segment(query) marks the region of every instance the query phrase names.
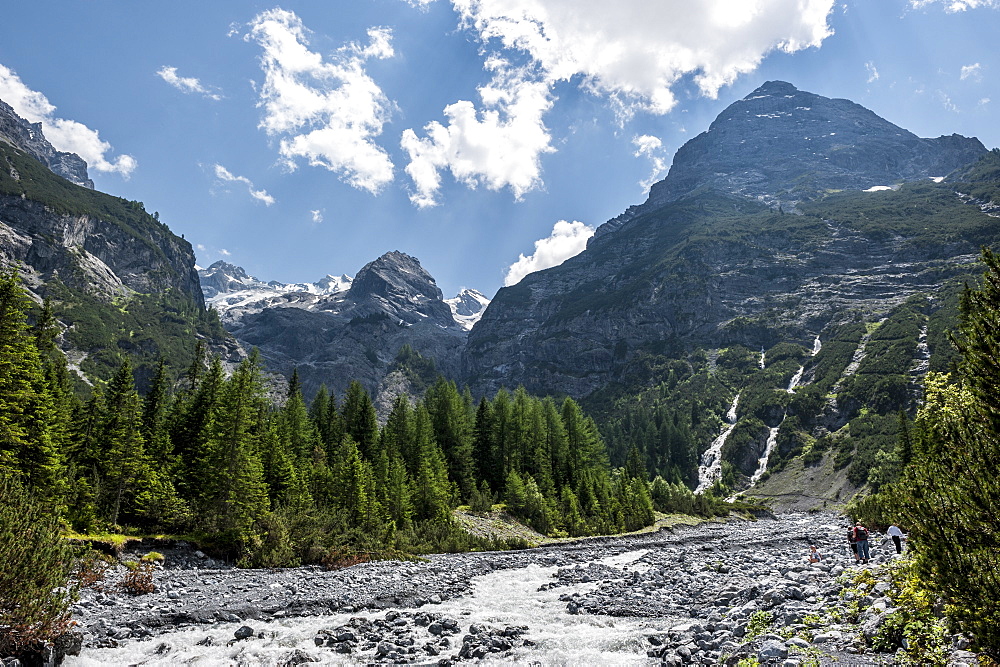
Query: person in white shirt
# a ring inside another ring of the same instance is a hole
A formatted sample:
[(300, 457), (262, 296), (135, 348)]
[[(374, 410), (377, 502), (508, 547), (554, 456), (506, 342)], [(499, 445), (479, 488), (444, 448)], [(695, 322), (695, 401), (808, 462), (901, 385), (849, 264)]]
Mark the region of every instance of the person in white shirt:
[(905, 536), (903, 532), (897, 524), (893, 523), (888, 529), (887, 533), (891, 538), (895, 546), (897, 554), (901, 554), (902, 550), (902, 540)]

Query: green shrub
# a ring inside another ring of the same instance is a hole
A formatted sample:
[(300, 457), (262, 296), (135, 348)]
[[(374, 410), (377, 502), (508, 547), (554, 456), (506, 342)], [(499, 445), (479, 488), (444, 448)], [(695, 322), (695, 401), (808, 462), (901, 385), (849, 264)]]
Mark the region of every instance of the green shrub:
[(0, 477), (0, 560), (0, 656), (27, 655), (39, 651), (44, 643), (53, 640), (67, 630), (70, 620), (69, 605), (75, 597), (77, 586), (69, 581), (75, 565), (73, 548), (61, 538), (59, 517), (52, 509), (32, 499), (31, 495), (14, 479)]

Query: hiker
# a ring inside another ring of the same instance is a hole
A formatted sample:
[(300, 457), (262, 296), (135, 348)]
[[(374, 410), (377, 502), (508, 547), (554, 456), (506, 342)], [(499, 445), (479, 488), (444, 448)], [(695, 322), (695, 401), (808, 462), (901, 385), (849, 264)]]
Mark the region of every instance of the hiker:
[(813, 563), (822, 562), (822, 554), (820, 553), (815, 545), (811, 545), (809, 555), (809, 562)]
[(887, 532), (888, 536), (890, 536), (895, 546), (897, 555), (902, 553), (902, 540), (905, 536), (903, 532), (896, 523), (892, 523)]
[(852, 531), (857, 550), (857, 555), (863, 565), (869, 563), (869, 532), (863, 525), (861, 521), (858, 521)]
[(854, 557), (856, 563), (860, 563), (860, 557), (859, 557), (857, 544), (853, 528), (848, 529), (847, 539)]

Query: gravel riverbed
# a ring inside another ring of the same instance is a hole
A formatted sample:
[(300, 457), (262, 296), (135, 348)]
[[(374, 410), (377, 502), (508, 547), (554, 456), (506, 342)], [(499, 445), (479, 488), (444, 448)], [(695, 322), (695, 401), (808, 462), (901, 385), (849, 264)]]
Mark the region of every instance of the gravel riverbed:
[[(894, 656), (866, 653), (865, 635), (871, 636), (892, 610), (884, 582), (865, 589), (844, 589), (856, 564), (846, 549), (847, 520), (834, 514), (786, 514), (755, 521), (712, 522), (638, 535), (594, 539), (521, 551), (432, 555), (424, 562), (375, 562), (333, 571), (310, 567), (276, 570), (240, 570), (224, 566), (182, 547), (164, 551), (166, 563), (154, 573), (156, 592), (138, 596), (121, 593), (115, 585), (124, 568), (112, 572), (101, 591), (85, 590), (73, 611), (83, 633), (83, 652), (67, 664), (305, 664), (451, 664), (469, 661), (505, 663), (731, 664), (748, 657), (788, 667), (809, 664), (892, 664)], [(872, 567), (896, 556), (890, 541), (873, 534)], [(959, 641), (951, 659), (972, 664), (974, 657)], [(843, 612), (850, 599), (860, 604), (860, 614), (853, 619)], [(825, 559), (809, 564), (809, 545), (816, 545)], [(767, 612), (770, 624), (760, 630), (761, 612)]]

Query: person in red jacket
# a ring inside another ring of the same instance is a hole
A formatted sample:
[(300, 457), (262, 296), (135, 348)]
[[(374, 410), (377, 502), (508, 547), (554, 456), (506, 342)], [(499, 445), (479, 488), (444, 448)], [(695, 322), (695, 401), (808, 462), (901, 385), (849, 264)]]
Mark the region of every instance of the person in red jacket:
[(863, 564), (867, 564), (870, 558), (869, 547), (869, 531), (863, 526), (862, 522), (858, 521), (852, 531), (853, 537), (856, 544), (858, 557)]

